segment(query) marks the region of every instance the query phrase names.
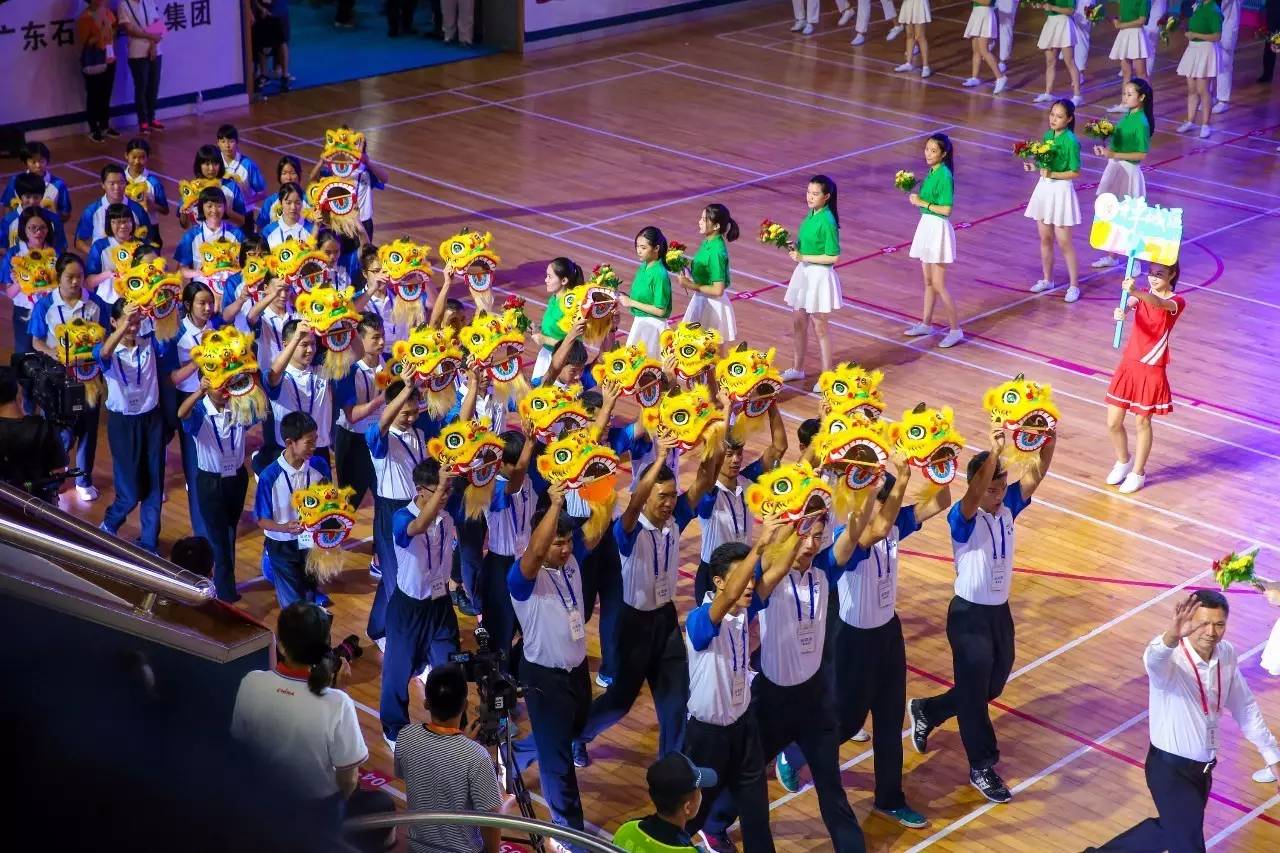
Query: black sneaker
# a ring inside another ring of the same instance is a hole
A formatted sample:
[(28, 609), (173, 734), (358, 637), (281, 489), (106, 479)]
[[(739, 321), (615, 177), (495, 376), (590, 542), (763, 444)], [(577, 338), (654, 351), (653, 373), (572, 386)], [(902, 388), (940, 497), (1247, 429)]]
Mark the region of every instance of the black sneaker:
[(919, 754), (925, 754), (928, 748), (927, 743), (929, 735), (934, 728), (927, 721), (923, 709), (921, 699), (911, 699), (908, 705), (908, 711), (912, 721), (911, 741), (914, 748)]
[(992, 802), (1001, 804), (1009, 802), (1012, 797), (1011, 792), (998, 774), (991, 768), (981, 770), (971, 769), (970, 776), (971, 784)]
[(105, 143), (106, 138), (101, 132), (95, 131), (89, 134), (90, 141), (99, 144)]
[(117, 138), (121, 136), (120, 132), (114, 128), (108, 127), (103, 132), (106, 137), (111, 138)]
[(591, 762), (587, 749), (586, 743), (582, 741), (574, 740), (571, 747), (574, 766), (578, 768), (584, 768), (589, 766)]

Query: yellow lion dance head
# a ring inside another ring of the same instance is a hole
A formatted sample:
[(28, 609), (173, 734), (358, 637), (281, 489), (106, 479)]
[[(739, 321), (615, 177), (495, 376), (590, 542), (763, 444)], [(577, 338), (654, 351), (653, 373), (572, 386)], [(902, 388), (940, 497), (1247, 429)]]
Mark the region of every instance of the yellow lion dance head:
[(429, 288), (431, 270), (428, 247), (412, 242), (405, 237), (379, 247), (378, 256), (383, 272), (388, 278), (389, 288), (394, 298), (392, 309), (392, 319), (399, 325), (410, 328), (423, 324), (427, 320), (426, 305), (430, 297)]
[(567, 432), (584, 429), (591, 424), (591, 418), (581, 400), (582, 386), (577, 384), (564, 388), (554, 384), (537, 387), (519, 401), (518, 410), (521, 419), (532, 423), (535, 439), (546, 444)]
[(306, 193), (306, 202), (321, 214), (320, 220), (325, 221), (334, 230), (348, 237), (358, 237), (362, 229), (357, 202), (357, 185), (353, 177), (328, 176), (320, 178), (307, 186)]
[(563, 483), (569, 490), (574, 491), (590, 506), (591, 514), (583, 529), (587, 541), (597, 541), (612, 520), (616, 497), (616, 475), (619, 465), (619, 456), (606, 444), (602, 443), (593, 429), (567, 429), (547, 445), (537, 462), (539, 472), (549, 483)]
[(503, 441), (479, 420), (449, 423), (439, 434), (428, 442), (428, 453), (442, 465), (445, 475), (466, 477), (467, 485), (464, 495), (464, 509), (467, 518), (478, 519), (490, 504), (504, 449)]
[(656, 435), (663, 429), (673, 436), (676, 450), (683, 453), (702, 443), (704, 460), (715, 453), (723, 442), (725, 430), (724, 416), (716, 407), (707, 388), (701, 385), (697, 385), (687, 390), (674, 389), (662, 397), (657, 406), (644, 409), (641, 414), (642, 422), (650, 435)]
[(350, 487), (340, 487), (331, 483), (321, 483), (293, 491), (291, 499), (305, 532), (310, 536), (313, 546), (307, 552), (307, 571), (320, 582), (326, 582), (340, 574), (343, 566), (342, 544), (347, 540), (355, 524), (354, 489)]
[(320, 287), (298, 295), (295, 301), (295, 310), (299, 318), (310, 325), (320, 343), (327, 350), (321, 370), (324, 376), (335, 381), (344, 378), (349, 372), (356, 359), (355, 348), (357, 326), (362, 318), (353, 306), (354, 288), (348, 287), (340, 290), (330, 287)]
[(883, 379), (883, 372), (879, 370), (869, 371), (853, 363), (840, 363), (834, 370), (822, 372), (819, 377), (819, 390), (827, 410), (848, 410), (874, 421), (882, 415), (885, 405), (879, 387)]
[(462, 366), (463, 354), (456, 342), (451, 329), (438, 329), (423, 325), (413, 329), (407, 340), (396, 341), (392, 348), (392, 359), (386, 367), (387, 383), (397, 378), (413, 382), (424, 395), (429, 414), (434, 418), (442, 418), (453, 406), (457, 399), (455, 379)]
[(469, 363), (482, 365), (494, 387), (496, 400), (521, 399), (529, 390), (529, 384), (521, 372), (521, 359), (524, 347), (524, 336), (519, 327), (518, 311), (510, 310), (501, 314), (489, 314), (481, 309), (476, 315), (472, 323), (462, 328), (459, 334), (459, 343), (467, 351)]
[(439, 247), (440, 257), (448, 267), (465, 276), (468, 287), (478, 308), (491, 311), (492, 299), (490, 292), (494, 273), (502, 259), (491, 249), (492, 235), (488, 232), (480, 233), (464, 227), (461, 231), (442, 242)]
[(152, 320), (156, 337), (160, 340), (169, 340), (178, 334), (178, 309), (183, 280), (180, 273), (167, 270), (163, 259), (157, 258), (151, 261), (138, 264), (120, 273), (115, 280), (114, 289), (118, 296), (129, 303), (137, 305), (145, 318)]
[(583, 332), (584, 341), (597, 346), (606, 339), (611, 331), (618, 311), (617, 292), (613, 288), (591, 283), (563, 289), (556, 297), (563, 313), (558, 323), (559, 330), (568, 334), (576, 318), (583, 317), (586, 321)]
[(56, 270), (56, 253), (50, 250), (31, 249), (26, 256), (14, 255), (11, 259), (11, 267), (14, 283), (18, 284), (22, 293), (34, 302), (47, 293), (57, 289), (59, 282)]
[(827, 485), (809, 463), (803, 462), (785, 464), (765, 473), (746, 490), (745, 499), (748, 507), (756, 518), (762, 520), (776, 518), (794, 526), (798, 534), (806, 535), (815, 523), (826, 518), (832, 503), (832, 495)]
[(194, 208), (203, 190), (215, 187), (221, 191), (222, 183), (219, 178), (193, 178), (192, 180), (179, 180), (179, 211), (188, 213), (194, 217), (195, 213)]
[(1018, 374), (1014, 379), (987, 390), (984, 395), (983, 406), (990, 413), (993, 426), (997, 426), (1011, 431), (1010, 454), (1015, 457), (1037, 453), (1056, 429), (1060, 416), (1059, 411), (1053, 401), (1051, 386), (1026, 379), (1023, 374)]
[(240, 244), (234, 241), (219, 240), (203, 243), (200, 249), (200, 272), (206, 279), (212, 291), (221, 299), (227, 280), (240, 270), (239, 262)]
[(751, 431), (764, 422), (761, 416), (766, 414), (783, 386), (781, 375), (774, 365), (775, 348), (764, 351), (750, 349), (746, 342), (741, 342), (717, 363), (715, 370), (717, 383), (731, 401), (734, 414), (733, 437), (740, 442), (744, 441)]
[(241, 271), (241, 286), (250, 296), (255, 303), (264, 296), (265, 282), (268, 277), (279, 277), (279, 263), (273, 254), (266, 254), (255, 252), (250, 252), (246, 254), (244, 266)]
[(365, 138), (364, 134), (345, 127), (325, 130), (325, 140), (321, 155), (321, 159), (333, 175), (340, 178), (348, 178), (362, 169), (365, 150)]
[(57, 351), (59, 360), (68, 367), (74, 379), (85, 385), (85, 402), (90, 407), (97, 407), (105, 397), (105, 385), (101, 375), (100, 365), (94, 357), (94, 348), (105, 340), (106, 334), (103, 326), (77, 317), (55, 327), (54, 334), (58, 342)]
[(643, 340), (631, 345), (623, 345), (606, 353), (602, 353), (592, 368), (592, 375), (598, 385), (610, 380), (618, 384), (623, 396), (634, 397), (642, 408), (657, 406), (662, 392), (663, 378), (661, 363), (647, 355), (647, 349)]
[(891, 422), (880, 420), (868, 420), (858, 409), (832, 410), (822, 420), (812, 444), (815, 460), (820, 469), (834, 472), (838, 477), (835, 483), (836, 510), (839, 517), (846, 517), (853, 511), (860, 508), (871, 486), (877, 483), (889, 460), (893, 445), (890, 436)]
[(912, 410), (903, 413), (902, 420), (890, 426), (890, 438), (896, 451), (902, 454), (910, 465), (920, 470), (938, 488), (950, 483), (956, 475), (959, 454), (964, 445), (964, 440), (953, 427), (953, 412), (951, 408), (931, 409), (921, 402)]
[(132, 240), (124, 243), (118, 243), (112, 247), (110, 257), (112, 264), (113, 271), (118, 274), (134, 266), (136, 253), (143, 245), (139, 240)]
[(127, 181), (125, 191), (125, 195), (130, 199), (142, 206), (147, 207), (152, 194), (150, 182), (146, 180), (140, 180), (136, 181)]
[(253, 335), (239, 330), (230, 325), (216, 330), (208, 330), (203, 333), (199, 344), (192, 348), (190, 355), (200, 372), (214, 390), (227, 396), (227, 404), (236, 423), (247, 427), (263, 417), (269, 408), (268, 400), (259, 380), (259, 369)]
[(304, 293), (320, 287), (333, 286), (332, 274), (329, 265), (328, 257), (310, 240), (289, 239), (279, 244), (273, 251), (275, 262), (275, 274), (282, 278), (294, 293)]
[(673, 355), (675, 359), (675, 372), (678, 378), (686, 383), (691, 383), (699, 379), (718, 360), (722, 337), (717, 330), (705, 328), (696, 322), (681, 322), (675, 330), (665, 329), (660, 335), (661, 356), (664, 360)]

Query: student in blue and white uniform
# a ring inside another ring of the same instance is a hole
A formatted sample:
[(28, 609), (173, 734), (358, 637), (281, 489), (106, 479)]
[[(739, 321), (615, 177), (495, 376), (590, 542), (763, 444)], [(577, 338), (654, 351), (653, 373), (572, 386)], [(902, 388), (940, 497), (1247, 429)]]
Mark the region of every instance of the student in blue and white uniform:
[[(302, 165), (299, 159), (291, 155), (284, 155), (276, 162), (277, 187), (282, 187), (288, 183), (301, 184)], [(256, 219), (257, 230), (260, 234), (271, 222), (278, 218), (280, 211), (277, 205), (278, 191), (263, 199), (261, 207), (258, 212)]]
[(146, 551), (157, 552), (160, 528), (162, 498), (164, 490), (164, 453), (159, 397), (158, 368), (162, 353), (154, 337), (139, 339), (138, 330), (143, 318), (138, 306), (121, 300), (111, 307), (115, 331), (94, 349), (106, 386), (107, 434), (113, 462), (113, 485), (115, 497), (105, 514), (101, 529), (115, 535), (132, 510), (140, 505), (141, 534), (137, 544)]
[(378, 255), (378, 247), (371, 244), (367, 244), (361, 247), (359, 254), (359, 262), (364, 282), (364, 290), (361, 294), (364, 300), (362, 311), (365, 315), (376, 314), (382, 321), (385, 345), (389, 349), (394, 342), (407, 339), (410, 329), (393, 320), (394, 296), (390, 292), (389, 277), (383, 270)]
[(227, 224), (227, 209), (224, 196), (218, 189), (210, 187), (202, 190), (196, 204), (196, 214), (198, 221), (184, 233), (175, 251), (174, 259), (182, 268), (183, 277), (189, 280), (208, 282), (201, 270), (202, 263), (201, 251), (204, 244), (214, 242), (230, 242), (238, 244), (245, 238), (239, 227)]
[[(133, 216), (124, 204), (111, 204), (106, 210), (108, 236), (95, 240), (86, 257), (86, 284), (90, 291), (97, 294), (107, 305), (113, 304), (119, 297), (115, 289), (117, 267), (114, 250), (117, 246), (135, 241), (135, 225)], [(144, 328), (142, 334), (146, 334), (149, 330)], [(130, 257), (131, 264), (137, 259)]]
[(386, 402), (378, 383), (377, 374), (383, 363), (384, 339), (382, 322), (376, 314), (365, 313), (357, 325), (357, 333), (364, 355), (353, 364), (347, 376), (337, 382), (334, 390), (336, 405), (339, 411), (333, 435), (335, 458), (335, 472), (338, 484), (356, 489), (352, 500), (355, 507), (359, 508), (368, 492), (375, 488), (376, 478), (369, 446), (365, 440), (366, 430), (378, 423), (378, 413)]
[[(373, 241), (374, 229), (374, 215), (372, 199), (372, 191), (385, 189), (386, 185), (385, 179), (377, 172), (373, 163), (369, 158), (366, 149), (363, 153), (362, 165), (354, 175), (356, 186), (356, 203), (359, 217), (367, 235), (369, 241)], [(321, 177), (329, 176), (333, 174), (323, 160), (318, 160), (310, 173), (309, 180), (314, 181)], [(345, 125), (341, 125), (342, 129), (351, 130)]]
[(235, 181), (240, 188), (246, 206), (251, 206), (266, 194), (266, 182), (261, 170), (254, 161), (243, 154), (238, 147), (238, 132), (235, 126), (230, 124), (222, 124), (217, 131), (217, 147), (221, 156), (225, 171), (225, 176)]
[(291, 183), (282, 186), (276, 196), (280, 211), (279, 217), (264, 226), (261, 233), (273, 250), (281, 244), (291, 239), (302, 241), (308, 240), (314, 234), (316, 227), (315, 223), (303, 217), (304, 199), (303, 189), (297, 184)]
[(29, 326), (33, 304), (31, 298), (22, 291), (13, 274), (12, 261), (14, 257), (24, 257), (34, 250), (56, 254), (52, 241), (53, 218), (43, 208), (31, 208), (23, 211), (19, 218), (20, 240), (6, 252), (0, 262), (0, 284), (12, 301), (12, 320), (14, 353), (26, 353), (33, 350)]
[(279, 446), (283, 446), (283, 435), (280, 430), (282, 419), (291, 412), (304, 411), (317, 423), (317, 441), (313, 453), (329, 461), (332, 429), (334, 421), (334, 383), (321, 374), (316, 366), (317, 344), (316, 336), (307, 323), (299, 318), (290, 318), (283, 327), (284, 348), (276, 355), (265, 375), (265, 389), (271, 404), (273, 418), (276, 425), (276, 439)]
[(396, 513), (408, 506), (418, 493), (412, 475), (417, 466), (428, 457), (426, 434), (414, 425), (418, 417), (418, 391), (413, 385), (396, 380), (389, 385), (384, 393), (386, 403), (376, 423), (368, 427), (364, 435), (372, 459), (376, 480), (374, 495), (373, 546), (381, 575), (369, 615), (367, 630), (369, 637), (377, 643), (385, 637), (387, 604), (397, 585), (397, 553), (395, 549), (393, 522)]
[(752, 708), (749, 669), (749, 627), (756, 614), (750, 608), (756, 581), (755, 574), (765, 545), (778, 529), (770, 522), (752, 547), (739, 543), (722, 544), (712, 556), (712, 591), (685, 619), (689, 689), (687, 706), (688, 718), (683, 751), (693, 764), (710, 768), (717, 775), (717, 784), (706, 791), (697, 814), (685, 826), (690, 835), (701, 830), (721, 793), (726, 791), (741, 816), (742, 841), (745, 853), (772, 853), (774, 846), (770, 827), (767, 782), (758, 721)]
[(26, 210), (39, 209), (46, 213), (51, 223), (51, 243), (60, 254), (68, 249), (62, 220), (57, 214), (42, 206), (47, 197), (45, 184), (39, 176), (27, 173), (16, 176), (14, 184), (18, 206), (11, 210), (6, 210), (0, 217), (0, 248), (11, 248), (23, 238), (20, 225), (21, 216)]
[[(492, 647), (510, 655), (517, 623), (507, 584), (507, 576), (512, 566), (528, 548), (532, 530), (531, 523), (537, 499), (527, 473), (536, 443), (526, 434), (513, 430), (500, 433), (504, 448), (497, 480), (489, 506), (483, 511), (487, 534), (487, 549), (477, 575), (470, 585), (464, 584), (490, 635)], [(512, 673), (518, 669), (518, 661), (512, 658)], [(472, 526), (470, 534), (475, 535), (476, 527)]]
[(269, 275), (264, 281), (262, 299), (251, 304), (243, 313), (248, 329), (255, 334), (257, 347), (257, 358), (259, 365), (270, 365), (284, 348), (288, 338), (285, 333), (285, 327), (295, 317), (291, 289), (282, 278)]
[(219, 308), (224, 324), (231, 324), (243, 333), (251, 331), (248, 313), (254, 302), (253, 295), (248, 289), (243, 287), (244, 276), (242, 271), (252, 256), (263, 257), (272, 254), (269, 245), (259, 234), (246, 235), (240, 244), (239, 261), (240, 269), (230, 275), (224, 283)]
[(590, 354), (581, 338), (585, 325), (585, 319), (578, 318), (564, 338), (555, 347), (546, 368), (542, 374), (531, 379), (530, 387), (540, 387), (548, 381), (563, 389), (575, 384), (580, 384), (585, 392), (596, 388), (596, 382), (592, 373), (587, 367), (591, 362)]
[[(243, 226), (247, 220), (247, 206), (239, 184), (227, 174), (225, 164), (218, 148), (213, 145), (203, 145), (198, 149), (193, 162), (193, 173), (196, 178), (219, 179), (227, 211), (226, 218), (237, 226)], [(179, 218), (185, 228), (190, 227), (194, 212), (179, 210)]]
[[(204, 333), (215, 328), (214, 294), (203, 282), (191, 281), (184, 288), (181, 299), (184, 317), (179, 327), (179, 333), (167, 349), (168, 360), (165, 367), (174, 389), (176, 400), (184, 400), (201, 388), (198, 366), (191, 358), (191, 350), (200, 343)], [(187, 492), (193, 535), (210, 538), (203, 516), (196, 489), (198, 463), (196, 434), (184, 429), (179, 432), (180, 450)], [(177, 421), (181, 421), (181, 415), (176, 414), (181, 405), (175, 401), (172, 413)]]
[(439, 462), (426, 458), (412, 469), (415, 498), (395, 513), (392, 523), (397, 569), (395, 583), (387, 608), (385, 653), (383, 660), (380, 718), (385, 739), (394, 742), (402, 727), (410, 723), (408, 680), (428, 668), (445, 665), (459, 646), (458, 623), (449, 594), (448, 582), (458, 535), (453, 520), (446, 510), (451, 481), (442, 480)]
[(78, 252), (87, 254), (94, 241), (107, 236), (107, 224), (106, 219), (107, 207), (112, 204), (125, 204), (133, 215), (136, 226), (149, 228), (151, 224), (150, 218), (143, 208), (125, 195), (126, 179), (123, 167), (115, 163), (110, 163), (102, 167), (100, 174), (104, 193), (103, 197), (91, 203), (82, 213), (75, 234), (75, 246)]
[(248, 486), (248, 474), (245, 465), (245, 438), (249, 427), (236, 423), (227, 405), (229, 394), (225, 389), (212, 389), (207, 379), (200, 378), (196, 389), (184, 399), (177, 413), (182, 423), (184, 440), (189, 438), (193, 443), (196, 466), (194, 477), (188, 480), (188, 489), (198, 507), (214, 557), (214, 579), (218, 599), (231, 603), (240, 599), (235, 580), (235, 554), (238, 524), (244, 509)]
[[(164, 186), (159, 177), (147, 170), (151, 148), (147, 140), (140, 138), (133, 138), (126, 145), (126, 160), (125, 171), (126, 185), (146, 184), (145, 199), (142, 205), (150, 217), (153, 211), (158, 214), (166, 216), (171, 212)], [(158, 233), (149, 235), (158, 245)], [(158, 232), (158, 219), (152, 223)]]
[(990, 450), (976, 454), (968, 464), (968, 486), (964, 497), (952, 507), (948, 515), (956, 567), (955, 594), (948, 609), (947, 632), (952, 651), (955, 686), (941, 695), (910, 700), (913, 747), (924, 754), (930, 732), (954, 716), (958, 717), (961, 738), (970, 764), (970, 783), (994, 803), (1008, 802), (1012, 795), (994, 768), (999, 759), (999, 750), (987, 703), (1001, 695), (1014, 661), (1014, 626), (1008, 602), (1012, 582), (1015, 548), (1015, 519), (1030, 504), (1033, 493), (1049, 470), (1056, 442), (1052, 434), (1040, 450), (1038, 464), (1028, 466), (1020, 481), (1007, 485), (1007, 472), (999, 466), (1006, 439), (1003, 429), (992, 430)]
[(585, 830), (582, 804), (576, 775), (573, 744), (581, 734), (590, 709), (591, 693), (586, 657), (584, 600), (581, 567), (589, 549), (582, 537), (578, 522), (565, 511), (565, 494), (562, 484), (549, 489), (549, 502), (530, 520), (535, 527), (527, 548), (509, 570), (507, 584), (524, 639), (520, 678), (526, 686), (526, 702), (532, 734), (516, 742), (516, 763), (520, 773), (535, 759), (538, 764), (541, 791), (556, 824)]
[(24, 174), (34, 175), (42, 179), (45, 184), (44, 198), (53, 203), (53, 211), (61, 221), (66, 221), (70, 216), (72, 210), (70, 193), (66, 182), (49, 171), (51, 152), (43, 142), (29, 141), (19, 153), (19, 158), (25, 163), (25, 170), (10, 177), (0, 198), (0, 208), (7, 209), (14, 198), (18, 196), (15, 185), (19, 177)]
[(283, 451), (261, 473), (256, 486), (254, 514), (258, 527), (264, 531), (266, 552), (278, 600), (282, 609), (299, 600), (315, 602), (321, 597), (315, 579), (306, 572), (306, 548), (310, 545), (301, 536), (303, 529), (292, 501), (293, 491), (331, 480), (331, 471), (327, 459), (313, 454), (316, 446), (317, 422), (305, 412), (294, 411), (285, 416), (278, 427), (283, 439)]

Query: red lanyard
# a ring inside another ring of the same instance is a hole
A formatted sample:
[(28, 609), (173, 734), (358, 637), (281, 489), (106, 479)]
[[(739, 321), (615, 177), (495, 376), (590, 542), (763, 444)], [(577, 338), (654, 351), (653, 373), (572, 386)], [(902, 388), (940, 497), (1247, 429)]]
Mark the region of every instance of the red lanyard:
[[(1192, 672), (1196, 679), (1204, 712), (1207, 717), (1211, 717), (1205, 689), (1198, 672), (1198, 668), (1187, 649), (1184, 642), (1181, 647), (1191, 667)], [(1222, 666), (1220, 661), (1217, 671), (1217, 695), (1216, 710), (1220, 717), (1222, 696), (1221, 675)]]

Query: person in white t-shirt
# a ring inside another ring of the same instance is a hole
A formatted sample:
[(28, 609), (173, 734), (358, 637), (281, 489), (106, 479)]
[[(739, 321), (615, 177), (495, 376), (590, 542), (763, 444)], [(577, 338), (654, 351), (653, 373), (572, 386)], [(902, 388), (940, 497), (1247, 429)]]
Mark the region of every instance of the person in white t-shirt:
[(282, 781), (292, 786), (292, 793), (300, 799), (315, 802), (318, 815), (339, 824), (345, 801), (357, 789), (359, 765), (369, 757), (351, 697), (332, 685), (340, 663), (330, 649), (331, 616), (318, 605), (296, 600), (282, 611), (277, 624), (276, 664), (274, 670), (249, 672), (240, 683), (231, 724), (231, 736), (247, 747), (261, 765), (277, 773)]
[(117, 13), (120, 28), (127, 36), (127, 53), (129, 69), (134, 82), (134, 95), (139, 131), (145, 135), (154, 130), (163, 130), (164, 126), (155, 116), (160, 81), (161, 63), (161, 41), (167, 31), (156, 0), (120, 0)]

